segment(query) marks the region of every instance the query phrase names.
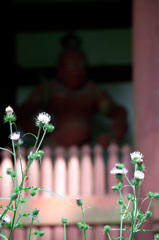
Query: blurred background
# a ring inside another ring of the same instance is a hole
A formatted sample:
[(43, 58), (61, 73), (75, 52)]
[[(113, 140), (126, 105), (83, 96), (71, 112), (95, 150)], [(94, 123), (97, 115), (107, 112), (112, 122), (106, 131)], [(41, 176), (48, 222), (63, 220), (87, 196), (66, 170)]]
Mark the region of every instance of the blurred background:
[[(132, 25), (131, 21), (132, 15), (132, 0), (86, 0), (72, 0), (18, 0), (16, 1), (9, 1), (6, 5), (4, 2), (4, 9), (7, 16), (3, 20), (2, 54), (2, 61), (1, 96), (1, 104), (0, 108), (1, 120), (1, 136), (5, 136), (1, 140), (1, 145), (9, 144), (6, 134), (8, 128), (3, 123), (4, 109), (9, 105), (15, 109), (23, 105), (28, 98), (33, 90), (38, 84), (53, 78), (56, 76), (56, 67), (59, 56), (63, 50), (61, 39), (70, 32), (76, 35), (81, 41), (80, 48), (84, 53), (87, 59), (88, 64), (87, 69), (87, 79), (91, 79), (95, 85), (105, 91), (116, 104), (125, 107), (127, 114), (127, 131), (122, 139), (121, 143), (128, 143), (132, 146), (132, 123), (133, 115), (132, 92)], [(93, 118), (93, 127), (92, 131), (94, 135), (98, 132), (98, 127), (103, 125), (109, 120), (98, 114), (94, 113)], [(20, 115), (25, 114), (21, 111)]]

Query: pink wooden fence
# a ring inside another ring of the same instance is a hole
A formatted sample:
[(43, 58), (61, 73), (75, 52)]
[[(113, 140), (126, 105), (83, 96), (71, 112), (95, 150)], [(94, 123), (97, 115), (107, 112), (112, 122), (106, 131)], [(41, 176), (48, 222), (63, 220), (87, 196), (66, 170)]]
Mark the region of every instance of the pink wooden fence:
[[(99, 145), (97, 145), (93, 148), (87, 145), (80, 148), (73, 146), (67, 150), (61, 147), (56, 147), (55, 149), (51, 149), (47, 146), (43, 149), (45, 153), (40, 167), (37, 160), (34, 161), (30, 170), (31, 175), (26, 183), (26, 186), (30, 186), (39, 187), (56, 193), (71, 201), (72, 205), (57, 197), (45, 192), (40, 192), (30, 200), (25, 211), (31, 211), (32, 208), (36, 207), (40, 207), (40, 217), (43, 217), (38, 225), (33, 226), (36, 228), (45, 230), (45, 235), (44, 239), (51, 240), (63, 240), (63, 229), (61, 225), (61, 218), (64, 216), (68, 218), (67, 236), (69, 240), (84, 240), (83, 232), (78, 229), (76, 225), (77, 221), (82, 221), (82, 216), (80, 208), (76, 205), (75, 201), (76, 197), (81, 197), (84, 201), (84, 207), (92, 207), (95, 209), (87, 209), (85, 213), (86, 215), (86, 222), (94, 228), (88, 230), (88, 240), (102, 240), (107, 239), (106, 234), (104, 235), (102, 231), (105, 224), (110, 224), (114, 227), (118, 227), (117, 205), (118, 193), (112, 191), (111, 186), (116, 183), (115, 177), (109, 173), (110, 171), (119, 160), (123, 162), (129, 171), (128, 175), (131, 177), (132, 171), (130, 161), (130, 148), (127, 144), (120, 149), (117, 145), (113, 144), (105, 150)], [(8, 197), (12, 189), (11, 177), (6, 175), (6, 168), (13, 167), (13, 161), (9, 152), (3, 151), (1, 153), (0, 175), (3, 177), (0, 182), (0, 197)], [(27, 239), (28, 229), (26, 221), (26, 225), (25, 229), (21, 229), (15, 230), (12, 240), (23, 240)], [(23, 166), (26, 166), (26, 157), (29, 152), (27, 152), (23, 149), (21, 153), (22, 157)], [(19, 182), (20, 180), (20, 169), (19, 158), (18, 160)], [(118, 231), (114, 232), (114, 237), (118, 236)], [(4, 200), (0, 200), (0, 204), (4, 204)], [(125, 188), (125, 194), (129, 191)], [(104, 210), (106, 214), (104, 215)]]

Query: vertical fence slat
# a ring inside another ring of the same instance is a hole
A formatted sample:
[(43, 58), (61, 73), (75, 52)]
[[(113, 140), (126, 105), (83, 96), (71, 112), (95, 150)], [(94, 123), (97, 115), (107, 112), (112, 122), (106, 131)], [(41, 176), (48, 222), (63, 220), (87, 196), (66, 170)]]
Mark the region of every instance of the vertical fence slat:
[[(91, 147), (88, 145), (84, 145), (81, 149), (81, 194), (85, 196), (89, 196), (93, 194), (93, 187), (94, 189), (93, 182), (93, 165), (91, 153)], [(89, 229), (87, 232), (88, 236), (88, 240), (92, 240), (92, 229)], [(82, 239), (84, 239), (84, 238), (83, 231), (82, 232)], [(85, 213), (87, 216), (87, 211)]]
[(97, 144), (94, 148), (94, 178), (93, 176), (94, 182), (94, 191), (96, 195), (104, 195), (106, 192), (106, 177), (105, 164), (103, 156), (103, 152), (104, 150), (102, 146), (98, 145)]
[(108, 170), (107, 175), (108, 191), (109, 194), (117, 194), (117, 192), (113, 192), (111, 188), (112, 186), (118, 182), (115, 176), (115, 175), (110, 174), (110, 172), (114, 167), (117, 162), (119, 162), (118, 154), (119, 150), (119, 148), (116, 144), (112, 144), (108, 147), (107, 151), (108, 149), (108, 155), (107, 170)]
[[(66, 175), (66, 166), (65, 153), (64, 148), (60, 147), (57, 147), (55, 150), (55, 154), (54, 171), (54, 192), (61, 195), (62, 196), (66, 195), (66, 180), (67, 182)], [(63, 240), (63, 227), (61, 226), (56, 226), (53, 231), (54, 236), (54, 240)], [(61, 223), (61, 219), (56, 219), (59, 220), (59, 224)], [(61, 218), (63, 217), (62, 215)]]
[[(106, 194), (106, 178), (105, 163), (103, 155), (103, 151), (104, 151), (103, 147), (99, 145), (96, 145), (94, 148), (94, 194), (97, 195), (102, 195)], [(104, 240), (106, 236), (103, 233), (103, 225), (95, 225), (93, 229), (94, 229), (94, 240)]]
[[(12, 168), (13, 170), (13, 165), (11, 153), (7, 151), (3, 151), (1, 152), (2, 156), (1, 169), (1, 173), (3, 178), (1, 180), (1, 197), (9, 197), (11, 193), (11, 192), (13, 189), (13, 185), (11, 176), (7, 175), (6, 172), (7, 168)], [(10, 150), (7, 146), (6, 149), (9, 149)]]
[[(80, 168), (79, 155), (79, 151), (78, 147), (74, 146), (73, 146), (69, 148), (68, 152), (69, 156), (68, 163), (68, 195), (73, 196), (75, 200), (79, 195), (80, 191)], [(69, 226), (67, 229), (67, 238), (70, 240), (78, 240), (79, 236), (79, 229), (76, 227), (78, 226)], [(69, 222), (69, 219), (68, 220)]]
[[(40, 168), (41, 176), (41, 184), (40, 184), (42, 189), (50, 191), (54, 192), (53, 191), (53, 162), (51, 156), (51, 149), (49, 147), (45, 147), (43, 148), (44, 154)], [(48, 198), (52, 197), (52, 195), (50, 193), (46, 192), (41, 192), (41, 197)]]
[(91, 154), (91, 150), (90, 146), (86, 145), (81, 148), (81, 194), (87, 196), (93, 194), (93, 166)]
[[(108, 171), (107, 173), (108, 181), (108, 193), (112, 195), (115, 195), (119, 193), (117, 192), (113, 192), (111, 188), (112, 186), (118, 182), (115, 176), (115, 175), (110, 174), (110, 172), (113, 168), (115, 165), (115, 164), (119, 162), (118, 151), (119, 153), (119, 148), (117, 144), (112, 144), (108, 147), (107, 151), (108, 149), (108, 156), (109, 154), (108, 159), (107, 167)], [(111, 236), (118, 237), (119, 235), (119, 231), (117, 230), (113, 230), (115, 231), (111, 231), (111, 234), (114, 234), (110, 236), (113, 237)], [(115, 228), (119, 228), (119, 226), (114, 224), (110, 227), (117, 229)]]
[[(45, 190), (53, 192), (53, 162), (51, 156), (51, 149), (49, 147), (45, 146), (43, 149), (44, 153), (44, 155), (42, 159), (42, 162), (40, 167), (41, 177), (41, 188)], [(45, 239), (50, 240), (52, 239), (53, 230), (52, 227), (46, 226), (40, 228), (45, 231)], [(45, 192), (41, 192), (41, 197), (44, 198), (51, 198), (52, 196), (52, 194), (44, 191)]]

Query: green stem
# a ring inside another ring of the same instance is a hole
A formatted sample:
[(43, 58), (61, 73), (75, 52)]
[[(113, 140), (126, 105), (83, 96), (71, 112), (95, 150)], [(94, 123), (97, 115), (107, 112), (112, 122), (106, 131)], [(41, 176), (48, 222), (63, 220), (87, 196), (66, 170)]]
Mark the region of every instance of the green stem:
[(133, 240), (134, 231), (133, 227), (134, 223), (133, 219), (134, 217), (134, 210), (136, 198), (136, 187), (135, 186), (133, 187), (134, 195), (133, 207), (131, 215), (131, 233), (129, 239), (129, 240)]
[(34, 218), (32, 218), (31, 225), (30, 226), (29, 239), (30, 240), (31, 236), (31, 233), (33, 224)]
[(66, 224), (64, 224), (64, 240), (66, 240)]
[(45, 130), (42, 137), (40, 142), (38, 146), (36, 151), (38, 151), (42, 143), (46, 133), (46, 130)]
[[(18, 182), (17, 169), (16, 157), (15, 148), (14, 142), (12, 139), (13, 156), (14, 158), (14, 162), (16, 177), (16, 187), (18, 190)], [(10, 122), (9, 121), (10, 125), (10, 129), (11, 135), (13, 133), (12, 128), (12, 123)]]
[[(16, 211), (15, 210), (13, 217), (12, 224), (9, 236), (8, 240), (10, 240), (14, 227), (14, 224), (16, 215)], [(16, 199), (15, 201), (15, 205), (16, 205)], [(15, 207), (16, 207), (17, 206), (15, 206)]]
[(40, 135), (41, 129), (41, 127), (39, 127), (38, 133), (36, 139), (35, 145), (34, 146), (33, 153), (34, 153), (37, 146), (38, 140)]
[[(84, 225), (86, 224), (85, 219), (83, 207), (81, 206), (82, 213), (83, 217)], [(87, 240), (87, 230), (84, 229), (84, 232), (85, 240)]]
[[(120, 215), (120, 237), (122, 240), (122, 233), (123, 221), (123, 217), (124, 216)], [(123, 195), (122, 197), (121, 189), (119, 191), (120, 197), (123, 201)], [(120, 213), (122, 213), (122, 207), (120, 204)]]
[(107, 233), (109, 240), (111, 240), (110, 234), (107, 232)]
[[(145, 217), (143, 217), (143, 218), (139, 224), (137, 225), (135, 230), (137, 231), (144, 221), (145, 219)], [(149, 210), (151, 206), (152, 200), (154, 199), (150, 199), (150, 202), (146, 212), (149, 211)]]
[(7, 206), (7, 209), (5, 210), (4, 211), (0, 217), (1, 222), (0, 221), (0, 226), (1, 228), (1, 223), (3, 221), (3, 218), (6, 214), (12, 202), (11, 200)]
[(138, 191), (136, 203), (136, 208), (135, 215), (134, 226), (134, 230), (135, 228), (136, 223), (137, 219), (137, 215), (138, 207), (139, 200), (140, 190), (141, 182), (140, 182), (138, 187)]

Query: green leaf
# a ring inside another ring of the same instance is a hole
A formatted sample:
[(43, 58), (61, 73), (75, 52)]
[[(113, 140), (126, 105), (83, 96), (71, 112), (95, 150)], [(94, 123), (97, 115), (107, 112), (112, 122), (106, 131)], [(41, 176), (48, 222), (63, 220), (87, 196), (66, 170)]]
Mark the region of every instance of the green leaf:
[(55, 193), (47, 190), (44, 190), (40, 188), (36, 189), (39, 191), (42, 191), (47, 192), (56, 196), (64, 200), (70, 204), (72, 205), (73, 204), (66, 199), (58, 194)]

